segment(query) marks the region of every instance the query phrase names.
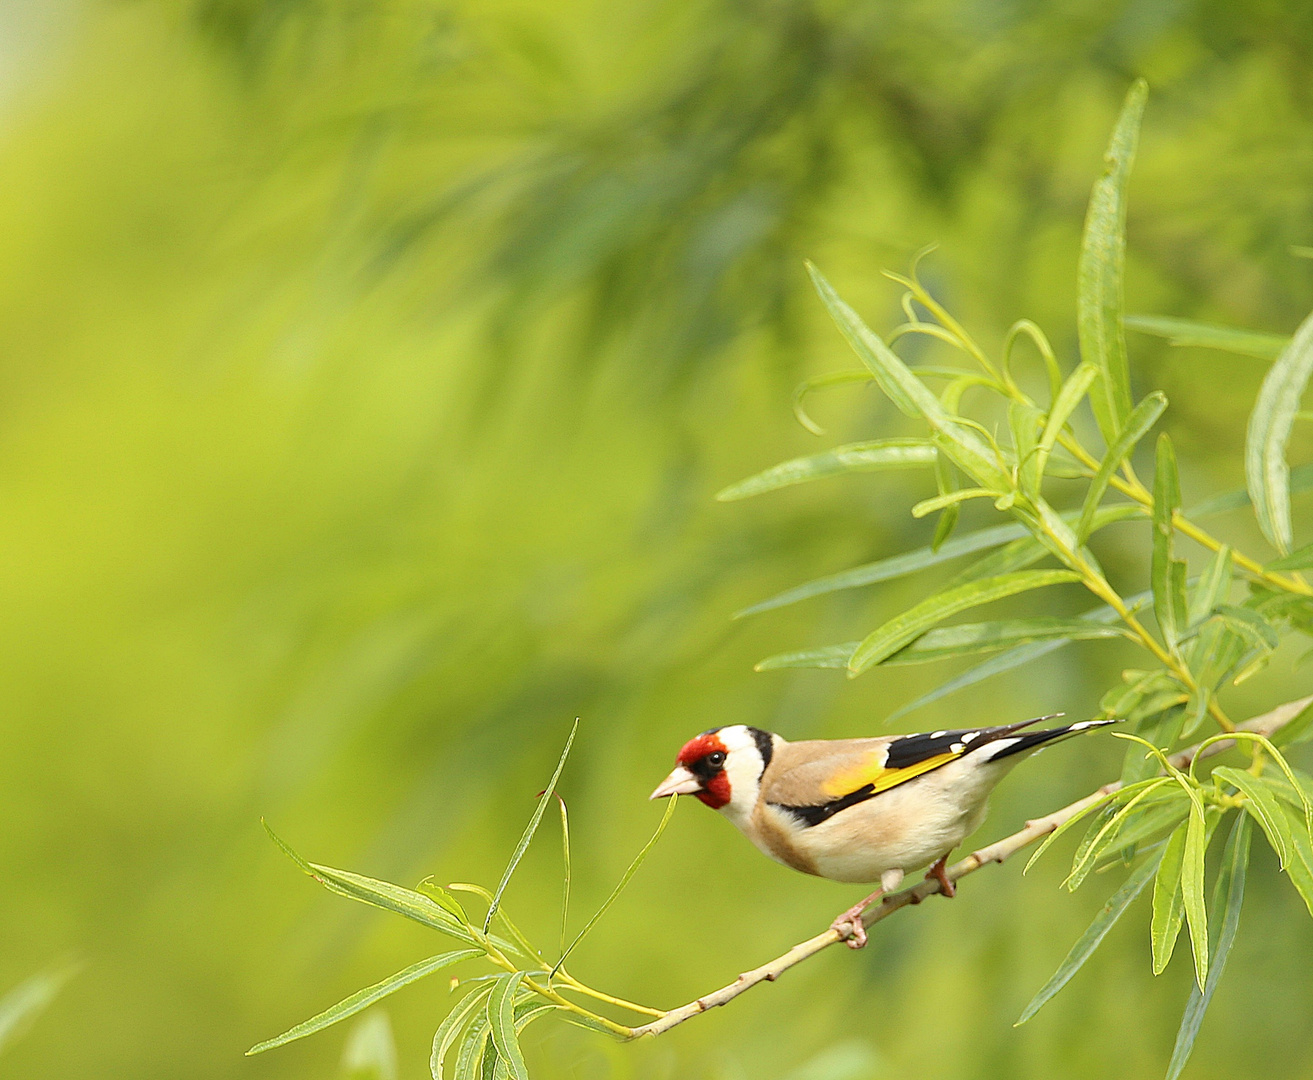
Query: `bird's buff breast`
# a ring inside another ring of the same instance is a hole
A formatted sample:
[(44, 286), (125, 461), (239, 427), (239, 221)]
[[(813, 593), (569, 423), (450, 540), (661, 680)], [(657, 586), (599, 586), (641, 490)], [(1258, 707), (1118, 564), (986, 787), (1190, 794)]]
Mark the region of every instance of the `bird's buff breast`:
[(982, 824), (987, 808), (984, 798), (961, 801), (951, 798), (928, 798), (946, 777), (932, 775), (845, 809), (819, 825), (806, 826), (788, 812), (764, 803), (742, 830), (765, 854), (795, 869), (841, 882), (866, 883), (876, 882), (884, 872), (895, 868), (909, 872), (925, 867), (956, 847)]

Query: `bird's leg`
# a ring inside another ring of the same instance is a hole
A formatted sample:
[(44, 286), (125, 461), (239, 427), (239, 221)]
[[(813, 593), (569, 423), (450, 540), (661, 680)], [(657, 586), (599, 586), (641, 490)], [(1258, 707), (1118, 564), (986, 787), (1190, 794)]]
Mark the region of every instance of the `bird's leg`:
[(867, 935), (862, 920), (862, 915), (867, 908), (883, 895), (896, 889), (905, 875), (901, 869), (891, 869), (881, 875), (881, 886), (854, 906), (844, 912), (834, 920), (831, 926), (852, 949), (860, 949), (867, 943)]
[(956, 893), (955, 885), (946, 875), (946, 867), (947, 853), (932, 865), (926, 875), (927, 879), (934, 878), (939, 882), (941, 894), (947, 898), (953, 898)]

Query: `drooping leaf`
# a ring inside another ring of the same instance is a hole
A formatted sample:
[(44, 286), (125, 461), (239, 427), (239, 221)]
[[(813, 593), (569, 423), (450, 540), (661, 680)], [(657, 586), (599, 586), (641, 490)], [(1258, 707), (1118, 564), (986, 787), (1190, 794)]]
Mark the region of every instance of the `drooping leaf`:
[(559, 806), (562, 832), (563, 870), (562, 906), (559, 942), (559, 952), (563, 954), (566, 944), (570, 896), (572, 880), (572, 867), (568, 811), (565, 801), (557, 794)]
[(921, 438), (890, 438), (848, 444), (823, 452), (786, 461), (723, 489), (715, 497), (720, 501), (735, 501), (766, 492), (819, 479), (852, 473), (926, 467), (934, 464), (937, 452), (929, 440)]
[(1181, 875), (1181, 891), (1194, 959), (1196, 981), (1201, 989), (1205, 984), (1209, 962), (1209, 949), (1207, 915), (1204, 900), (1205, 855), (1208, 837), (1205, 817), (1196, 801), (1193, 805), (1185, 826), (1186, 832)]
[(361, 1012), (383, 998), (418, 980), (461, 961), (483, 955), (482, 949), (467, 949), (440, 954), (418, 962), (370, 986), (357, 991), (315, 1016), (295, 1026), (278, 1036), (257, 1044), (245, 1052), (248, 1057), (310, 1035)]
[(848, 669), (851, 675), (857, 675), (892, 655), (938, 623), (962, 611), (1010, 596), (1048, 586), (1080, 580), (1077, 574), (1063, 570), (1040, 570), (1019, 572), (962, 584), (935, 595), (888, 621), (865, 638), (851, 657)]
[(488, 1010), (492, 1040), (500, 1059), (506, 1063), (508, 1074), (515, 1080), (529, 1080), (527, 1070), (516, 1033), (514, 1010), (514, 998), (523, 981), (524, 973), (519, 971), (499, 976), (489, 999)]
[[(931, 545), (932, 551), (938, 551), (951, 535), (955, 529), (960, 516), (960, 506), (955, 504), (945, 508), (937, 522)], [(937, 490), (942, 494), (957, 490), (958, 486), (955, 471), (945, 455), (937, 452), (934, 467)]]
[(1130, 456), (1139, 442), (1148, 432), (1167, 408), (1167, 400), (1161, 392), (1156, 391), (1146, 396), (1129, 415), (1125, 424), (1103, 458), (1088, 489), (1076, 529), (1077, 540), (1082, 544), (1094, 530), (1095, 515), (1114, 474)]
[(1151, 925), (1152, 964), (1154, 975), (1160, 974), (1169, 963), (1184, 917), (1183, 897), (1180, 886), (1187, 828), (1183, 823), (1173, 832), (1164, 849), (1160, 866), (1155, 879)]
[(1302, 815), (1297, 815), (1293, 807), (1283, 807), (1287, 820), (1294, 849), (1294, 855), (1286, 866), (1286, 874), (1304, 901), (1311, 915), (1313, 915), (1313, 841), (1306, 827), (1300, 828), (1304, 823)]
[(1264, 360), (1274, 360), (1290, 341), (1289, 337), (1201, 323), (1176, 317), (1144, 315), (1127, 315), (1124, 320), (1125, 326), (1169, 341), (1171, 346), (1208, 348), (1233, 354), (1248, 356)]
[(546, 787), (539, 798), (533, 814), (516, 847), (495, 891), (485, 917), (484, 932), (488, 932), (508, 883), (539, 825), (546, 808), (554, 793), (556, 784), (563, 770), (578, 728), (578, 718), (573, 725), (555, 769)]
[(999, 492), (980, 488), (967, 488), (953, 491), (920, 501), (913, 506), (911, 512), (913, 518), (919, 519), (937, 511), (958, 507), (965, 501), (978, 498), (998, 498)]
[(808, 270), (818, 293), (830, 314), (848, 342), (894, 404), (907, 416), (924, 419), (932, 429), (936, 445), (943, 449), (958, 467), (982, 487), (1001, 491), (1007, 487), (1007, 478), (993, 450), (976, 430), (951, 415), (941, 404), (938, 399), (886, 344), (866, 326), (854, 310), (843, 301), (816, 267), (808, 263)]
[(1245, 797), (1245, 810), (1258, 822), (1284, 869), (1292, 856), (1293, 841), (1289, 824), (1276, 795), (1260, 779), (1245, 771), (1227, 766), (1218, 766), (1213, 771), (1213, 776), (1237, 788)]
[(1152, 798), (1153, 805), (1119, 831), (1115, 843), (1108, 846), (1099, 861), (1102, 866), (1113, 860), (1127, 862), (1141, 846), (1152, 841), (1162, 840), (1180, 824), (1188, 814), (1189, 800), (1177, 789), (1173, 792), (1165, 787)]
[(1138, 807), (1166, 785), (1171, 785), (1173, 781), (1164, 778), (1152, 780), (1125, 802), (1082, 842), (1073, 859), (1072, 870), (1063, 884), (1072, 892), (1081, 885), (1103, 850), (1116, 842), (1118, 830), (1129, 820)]
[(435, 1032), (430, 1062), (432, 1080), (445, 1080), (445, 1058), (460, 1036), (467, 1024), (484, 1006), (493, 989), (493, 983), (488, 983), (472, 990), (454, 1006)]
[(1233, 632), (1253, 647), (1271, 651), (1278, 647), (1280, 640), (1276, 629), (1256, 611), (1251, 608), (1219, 603), (1216, 607), (1216, 617)]
[(1123, 275), (1125, 248), (1126, 190), (1147, 97), (1147, 84), (1140, 79), (1130, 88), (1104, 157), (1105, 171), (1093, 187), (1087, 212), (1078, 271), (1078, 327), (1081, 359), (1095, 367), (1102, 377), (1092, 388), (1091, 402), (1095, 417), (1106, 444), (1112, 445), (1130, 417), (1132, 403), (1123, 324)]
[(495, 1053), (495, 1049), (488, 1046), (490, 1039), (490, 1021), (486, 1009), (477, 1014), (469, 1024), (466, 1029), (457, 1054), (454, 1071), (455, 1080), (481, 1080), (483, 1062), (487, 1052)]
[(1174, 524), (1173, 516), (1180, 506), (1180, 493), (1176, 459), (1170, 438), (1164, 433), (1159, 436), (1155, 462), (1151, 580), (1154, 598), (1154, 612), (1164, 639), (1170, 648), (1174, 649), (1187, 624), (1187, 608), (1185, 595), (1186, 565), (1173, 557)]
[(1014, 1027), (1026, 1022), (1072, 978), (1094, 952), (1112, 927), (1153, 877), (1161, 855), (1150, 857), (1128, 877), (1125, 882), (1104, 905), (1089, 927), (1073, 946), (1055, 973), (1028, 1004)]
[(1035, 406), (1013, 400), (1008, 407), (1009, 428), (1011, 432), (1018, 488), (1026, 494), (1038, 494), (1040, 485), (1040, 430), (1044, 420), (1044, 413)]
[(1290, 501), (1290, 471), (1284, 455), (1293, 422), (1313, 367), (1313, 315), (1300, 325), (1290, 343), (1273, 364), (1263, 383), (1249, 421), (1246, 438), (1246, 472), (1247, 486), (1261, 531), (1283, 556), (1289, 553), (1292, 541)]
[(1224, 544), (1214, 554), (1196, 584), (1190, 596), (1188, 615), (1189, 626), (1194, 627), (1208, 617), (1218, 605), (1227, 601), (1232, 581), (1232, 551), (1229, 545)]
[(1223, 853), (1222, 864), (1214, 890), (1212, 924), (1220, 927), (1213, 949), (1213, 959), (1203, 990), (1193, 985), (1169, 1064), (1166, 1080), (1177, 1080), (1191, 1052), (1204, 1015), (1222, 974), (1236, 935), (1245, 889), (1251, 834), (1249, 818), (1241, 813), (1236, 819)]

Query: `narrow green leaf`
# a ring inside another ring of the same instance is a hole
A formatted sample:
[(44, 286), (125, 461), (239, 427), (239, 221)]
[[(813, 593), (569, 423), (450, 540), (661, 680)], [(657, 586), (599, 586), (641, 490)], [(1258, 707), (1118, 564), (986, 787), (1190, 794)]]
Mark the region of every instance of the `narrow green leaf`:
[(1082, 884), (1102, 850), (1116, 841), (1118, 832), (1139, 806), (1164, 786), (1173, 783), (1168, 778), (1152, 780), (1127, 801), (1084, 841), (1074, 856), (1072, 869), (1064, 883), (1069, 891), (1074, 891)]
[[(1003, 620), (932, 629), (883, 662), (884, 666), (907, 665), (999, 650), (1028, 642), (1054, 640), (1094, 640), (1130, 637), (1121, 627), (1102, 625), (1081, 618), (1036, 617), (1028, 619)], [(859, 643), (854, 641), (820, 648), (776, 655), (761, 661), (754, 667), (758, 671), (798, 668), (845, 668)]]
[(1154, 612), (1164, 639), (1173, 651), (1187, 623), (1185, 593), (1185, 564), (1173, 558), (1174, 523), (1173, 514), (1180, 506), (1180, 493), (1176, 459), (1170, 438), (1164, 433), (1159, 436), (1155, 462), (1151, 580), (1154, 598)]
[[(931, 545), (932, 551), (938, 551), (951, 535), (955, 528), (960, 516), (960, 506), (955, 504), (944, 508), (937, 523)], [(941, 495), (959, 488), (954, 470), (946, 455), (937, 452), (934, 469), (937, 489)]]
[(1166, 1080), (1177, 1080), (1189, 1057), (1204, 1015), (1219, 981), (1235, 939), (1245, 888), (1250, 849), (1250, 825), (1248, 816), (1239, 814), (1224, 849), (1222, 864), (1214, 890), (1213, 909), (1213, 924), (1218, 926), (1217, 910), (1221, 908), (1220, 929), (1214, 949), (1214, 957), (1203, 990), (1193, 985), (1169, 1064)]
[(1280, 639), (1276, 629), (1256, 611), (1251, 608), (1219, 603), (1216, 607), (1215, 617), (1253, 647), (1271, 651), (1278, 647)]
[(444, 1067), (447, 1054), (460, 1036), (466, 1025), (486, 1001), (493, 989), (493, 984), (489, 983), (478, 987), (469, 993), (455, 1005), (435, 1032), (430, 1062), (432, 1080), (446, 1080)]
[(467, 1028), (456, 1057), (454, 1076), (456, 1080), (478, 1080), (482, 1075), (482, 1065), (490, 1034), (490, 1020), (485, 1010), (474, 1017)]
[(568, 814), (566, 802), (557, 794), (559, 806), (562, 831), (563, 865), (563, 878), (562, 905), (559, 952), (563, 954), (566, 944), (566, 940), (572, 875), (570, 841)]
[(652, 837), (643, 847), (629, 866), (611, 893), (563, 953), (552, 970), (552, 976), (564, 965), (566, 959), (602, 917), (623, 891), (659, 840), (674, 813), (678, 797), (674, 796), (669, 798), (665, 812)]
[(1024, 1024), (1072, 978), (1094, 952), (1112, 927), (1147, 884), (1156, 871), (1160, 856), (1152, 856), (1133, 872), (1102, 908), (1089, 927), (1073, 946), (1055, 973), (1028, 1004), (1014, 1027)]
[(1002, 545), (1028, 535), (1023, 525), (1008, 524), (979, 530), (948, 540), (936, 551), (929, 546), (867, 564), (797, 586), (735, 613), (734, 619), (784, 606), (815, 596), (899, 578), (962, 556)]
[(572, 727), (557, 765), (546, 787), (539, 798), (533, 814), (521, 837), (496, 889), (485, 917), (484, 932), (488, 932), (504, 892), (514, 871), (525, 852), (541, 820), (546, 808), (554, 793), (556, 784), (563, 770), (578, 728), (578, 718)]
[[(1047, 462), (1062, 431), (1067, 425), (1072, 415), (1099, 375), (1099, 370), (1091, 364), (1081, 363), (1066, 380), (1047, 417), (1044, 429), (1038, 443), (1036, 472), (1041, 478), (1047, 470)], [(1038, 486), (1028, 490), (1038, 491)]]
[(1078, 329), (1081, 359), (1095, 367), (1102, 376), (1091, 392), (1091, 404), (1104, 441), (1110, 446), (1125, 426), (1132, 409), (1129, 374), (1123, 327), (1123, 273), (1125, 249), (1126, 187), (1135, 154), (1141, 120), (1147, 97), (1147, 84), (1140, 79), (1130, 88), (1104, 158), (1105, 172), (1093, 187), (1087, 212), (1078, 271)]
[(355, 992), (319, 1014), (293, 1027), (277, 1037), (258, 1043), (245, 1052), (248, 1057), (308, 1036), (358, 1013), (405, 986), (438, 971), (464, 960), (483, 955), (482, 949), (467, 949), (437, 955), (416, 963), (370, 986)]
[(1209, 951), (1207, 916), (1204, 901), (1205, 854), (1207, 845), (1207, 830), (1204, 816), (1196, 802), (1185, 825), (1186, 834), (1181, 875), (1181, 890), (1194, 958), (1196, 981), (1200, 988), (1204, 986), (1208, 971)]
[(1184, 917), (1184, 908), (1181, 881), (1187, 826), (1183, 824), (1173, 832), (1164, 849), (1160, 866), (1155, 879), (1151, 925), (1152, 963), (1154, 975), (1160, 974), (1169, 963)]
[(1047, 850), (1055, 842), (1068, 831), (1074, 828), (1077, 823), (1098, 811), (1101, 813), (1132, 797), (1154, 780), (1147, 780), (1139, 784), (1122, 788), (1118, 791), (1107, 793), (1062, 823), (1045, 837), (1038, 847), (1031, 855), (1022, 871), (1024, 876)]
[[(1063, 648), (1069, 643), (1069, 638), (1055, 641), (1039, 642), (1019, 646), (983, 661), (897, 709), (886, 718), (886, 723), (890, 723), (920, 708), (958, 691), (978, 684), (994, 676), (1030, 664), (1051, 653)], [(1087, 612), (1079, 618), (1110, 625), (1118, 620), (1118, 614), (1104, 604)], [(1142, 593), (1126, 598), (1126, 603), (1132, 607), (1148, 599), (1149, 593)]]
[(1301, 828), (1303, 817), (1296, 814), (1293, 808), (1286, 808), (1285, 813), (1295, 851), (1295, 855), (1286, 866), (1286, 874), (1304, 901), (1311, 915), (1313, 915), (1313, 843), (1307, 828)]
[(866, 326), (854, 310), (845, 303), (815, 266), (808, 262), (807, 267), (817, 291), (830, 314), (850, 345), (874, 376), (887, 396), (905, 415), (926, 420), (936, 436), (936, 445), (940, 445), (959, 468), (983, 487), (1002, 491), (1007, 485), (1007, 478), (993, 450), (974, 429), (955, 418), (942, 406), (938, 399), (886, 344)]
[(1030, 495), (1038, 494), (1040, 485), (1040, 433), (1044, 418), (1043, 412), (1035, 406), (1013, 401), (1008, 406), (1009, 426), (1012, 438), (1018, 488), (1023, 492)]
[(1220, 766), (1213, 770), (1213, 776), (1238, 789), (1246, 798), (1245, 809), (1259, 824), (1280, 861), (1281, 868), (1285, 869), (1292, 855), (1293, 842), (1289, 825), (1276, 795), (1258, 778), (1247, 772), (1232, 767)]
[(869, 371), (863, 369), (834, 372), (814, 377), (804, 381), (795, 389), (793, 400), (793, 409), (795, 417), (804, 428), (813, 434), (820, 436), (825, 435), (825, 430), (813, 421), (805, 410), (804, 404), (807, 396), (817, 390), (838, 385), (860, 382), (870, 382), (873, 378)]
[(1167, 339), (1172, 346), (1209, 348), (1237, 355), (1243, 355), (1265, 360), (1274, 360), (1290, 341), (1288, 337), (1213, 325), (1173, 317), (1145, 315), (1127, 315), (1124, 320), (1125, 326), (1153, 336)]
[(1265, 565), (1264, 569), (1268, 571), (1282, 571), (1310, 569), (1313, 565), (1313, 543), (1303, 547), (1286, 556), (1277, 559)]
[(1146, 808), (1144, 813), (1121, 829), (1116, 838), (1116, 843), (1108, 846), (1100, 860), (1101, 865), (1106, 865), (1112, 860), (1126, 862), (1139, 847), (1147, 842), (1159, 840), (1174, 830), (1188, 815), (1189, 800), (1177, 789), (1169, 795), (1169, 789), (1165, 788), (1151, 799), (1154, 805)]
[(514, 1011), (514, 998), (523, 981), (524, 973), (518, 971), (500, 976), (489, 999), (488, 1010), (492, 1040), (499, 1056), (506, 1064), (510, 1076), (515, 1080), (529, 1080), (527, 1070), (516, 1034)]
[(1095, 529), (1095, 516), (1114, 474), (1129, 457), (1138, 443), (1158, 420), (1167, 407), (1167, 400), (1161, 392), (1156, 391), (1146, 396), (1133, 410), (1101, 462), (1088, 490), (1076, 528), (1077, 541), (1082, 545)]
[(891, 438), (847, 444), (824, 452), (789, 460), (725, 488), (716, 495), (718, 501), (735, 501), (762, 493), (816, 480), (850, 473), (933, 466), (937, 451), (926, 438)]
[(863, 640), (849, 662), (849, 675), (857, 675), (889, 657), (938, 623), (959, 612), (1010, 596), (1044, 587), (1079, 580), (1078, 575), (1066, 570), (1039, 570), (1018, 572), (963, 584), (935, 595), (888, 621)]
[(1274, 745), (1281, 747), (1297, 744), (1307, 740), (1313, 733), (1313, 701), (1311, 701), (1290, 720), (1272, 734), (1271, 739)]
[[(1184, 516), (1192, 520), (1200, 520), (1226, 512), (1252, 506), (1248, 490), (1242, 490), (1223, 493), (1209, 498), (1186, 511)], [(1313, 488), (1313, 462), (1295, 466), (1290, 470), (1288, 486), (1291, 494), (1303, 493)]]
[(974, 581), (1028, 568), (1049, 555), (1048, 550), (1034, 538), (1027, 536), (1012, 542), (972, 563), (949, 581), (945, 587), (951, 588), (969, 581)]
[(0, 1054), (21, 1035), (40, 1013), (48, 1007), (66, 983), (77, 971), (76, 965), (66, 964), (29, 977), (0, 998)]
[(1293, 422), (1313, 367), (1313, 315), (1300, 325), (1290, 343), (1273, 364), (1263, 383), (1249, 421), (1246, 439), (1246, 470), (1247, 486), (1261, 531), (1283, 556), (1289, 553), (1292, 540), (1290, 501), (1290, 473), (1285, 457), (1286, 448)]
[(920, 519), (936, 511), (959, 506), (963, 502), (971, 499), (982, 498), (999, 498), (999, 492), (978, 488), (970, 488), (950, 492), (920, 501), (913, 506), (911, 512), (913, 518)]
[(417, 891), (431, 898), (434, 902), (457, 918), (463, 925), (470, 925), (468, 917), (460, 903), (450, 891), (437, 883), (430, 876), (422, 880), (417, 887)]
[(1189, 623), (1192, 627), (1200, 623), (1209, 616), (1219, 603), (1225, 603), (1228, 597), (1232, 580), (1232, 550), (1228, 544), (1223, 546), (1214, 554), (1199, 579), (1190, 597), (1188, 616)]

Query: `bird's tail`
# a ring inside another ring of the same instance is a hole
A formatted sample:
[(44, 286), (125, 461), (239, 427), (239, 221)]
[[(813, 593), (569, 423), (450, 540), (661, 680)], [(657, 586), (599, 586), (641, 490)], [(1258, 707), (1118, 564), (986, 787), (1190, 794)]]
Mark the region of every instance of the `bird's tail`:
[(1021, 725), (1011, 725), (997, 730), (999, 734), (982, 742), (974, 748), (974, 752), (985, 756), (992, 760), (997, 760), (1032, 750), (1044, 745), (1097, 728), (1121, 722), (1121, 719), (1092, 719), (1072, 723), (1061, 727), (1018, 735), (1010, 734)]

